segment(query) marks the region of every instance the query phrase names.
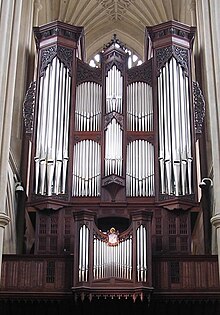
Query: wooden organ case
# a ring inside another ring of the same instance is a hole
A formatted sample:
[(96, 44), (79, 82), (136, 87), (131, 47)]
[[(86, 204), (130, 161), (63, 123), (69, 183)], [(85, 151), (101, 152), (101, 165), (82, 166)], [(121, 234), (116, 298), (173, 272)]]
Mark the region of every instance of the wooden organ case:
[(28, 198), (27, 203), (27, 218), (35, 228), (35, 243), (27, 242), (27, 252), (37, 254), (74, 255), (74, 266), (71, 274), (72, 290), (76, 298), (79, 296), (92, 298), (102, 296), (144, 298), (149, 297), (153, 289), (152, 276), (152, 255), (190, 254), (190, 214), (197, 205), (195, 154), (195, 142), (201, 119), (195, 115), (199, 96), (192, 98), (194, 93), (191, 72), (191, 52), (195, 29), (179, 23), (171, 21), (146, 29), (146, 61), (141, 65), (128, 69), (126, 47), (115, 38), (102, 51), (100, 68), (91, 68), (84, 60), (83, 28), (73, 26), (60, 22), (54, 22), (34, 29), (39, 58), (36, 82), (31, 84), (24, 105), (24, 117), (26, 132), (26, 145), (28, 149), (26, 170)]

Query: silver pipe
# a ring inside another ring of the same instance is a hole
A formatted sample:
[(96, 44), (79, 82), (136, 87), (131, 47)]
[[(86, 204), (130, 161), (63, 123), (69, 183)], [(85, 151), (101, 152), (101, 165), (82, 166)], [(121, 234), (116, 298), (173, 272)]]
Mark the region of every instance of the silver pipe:
[(47, 110), (47, 106), (49, 94), (50, 71), (50, 64), (49, 64), (45, 71), (45, 77), (43, 89), (43, 94), (42, 115), (42, 121), (38, 123), (40, 123), (42, 130), (41, 128), (40, 151), (40, 185), (39, 190), (40, 194), (44, 194), (45, 190), (45, 186), (46, 168), (46, 157), (47, 151), (46, 153), (47, 134), (48, 130), (47, 129), (47, 117), (48, 115)]
[(137, 279), (139, 283), (140, 280), (140, 228), (138, 228), (136, 233), (137, 235)]
[(62, 180), (62, 193), (65, 193), (66, 191), (66, 183), (67, 169), (67, 165), (69, 158), (68, 150), (69, 142), (69, 125), (70, 105), (70, 97), (71, 83), (71, 79), (68, 74), (68, 70), (69, 69), (65, 68), (66, 74), (66, 86), (65, 84), (66, 89), (65, 93), (66, 97), (64, 115), (65, 113), (64, 126), (64, 132), (63, 151), (63, 168), (62, 175), (63, 173)]
[(170, 111), (174, 101), (173, 99), (172, 86), (172, 79), (169, 75), (169, 66), (167, 62), (165, 66), (163, 69), (163, 90), (165, 94), (163, 105), (164, 109), (165, 132), (164, 136), (165, 136), (164, 146), (165, 150), (165, 163), (167, 187), (167, 194), (171, 194), (172, 187), (171, 182), (172, 182), (171, 173), (172, 172), (171, 167), (171, 136), (170, 132), (171, 128), (171, 120)]
[(42, 125), (41, 127), (42, 118), (43, 118), (42, 116), (43, 92), (44, 81), (44, 77), (40, 77), (40, 83), (39, 100), (38, 115), (37, 134), (36, 144), (35, 161), (35, 194), (38, 194), (38, 190), (40, 175), (40, 168), (39, 170), (40, 164), (40, 152), (41, 140), (42, 134), (41, 136), (42, 130)]
[(158, 87), (159, 111), (159, 156), (160, 172), (160, 176), (161, 190), (162, 194), (165, 193), (165, 178), (164, 159), (164, 117), (163, 110), (164, 112), (163, 105), (163, 101), (162, 94), (163, 96), (162, 83), (161, 81), (162, 79), (160, 75), (158, 78)]
[(86, 269), (86, 274), (85, 281), (88, 281), (89, 264), (89, 230), (87, 226), (86, 228), (86, 248), (85, 253), (86, 257), (85, 261)]

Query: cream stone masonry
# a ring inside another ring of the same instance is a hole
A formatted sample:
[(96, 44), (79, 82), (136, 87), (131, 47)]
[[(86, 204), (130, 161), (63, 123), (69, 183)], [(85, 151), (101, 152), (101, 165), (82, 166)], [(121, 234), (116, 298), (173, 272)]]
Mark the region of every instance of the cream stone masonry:
[(0, 280), (1, 278), (1, 272), (2, 256), (2, 252), (4, 236), (4, 232), (5, 226), (7, 226), (10, 221), (10, 219), (5, 213), (1, 212), (0, 213)]
[[(198, 34), (199, 40), (198, 47), (201, 58), (202, 70), (202, 76), (204, 84), (203, 89), (205, 96), (208, 109), (208, 116), (207, 118), (208, 130), (210, 130), (213, 171), (214, 169), (213, 178), (214, 200), (213, 199), (214, 209), (213, 217), (211, 220), (212, 224), (217, 228), (217, 236), (216, 240), (213, 240), (213, 252), (216, 246), (218, 250), (218, 256), (220, 256), (220, 215), (219, 211), (220, 207), (220, 106), (219, 108), (220, 100), (220, 92), (219, 88), (220, 80), (220, 62), (219, 55), (220, 47), (219, 28), (220, 24), (219, 21), (220, 11), (219, 0), (197, 0), (197, 16)], [(219, 260), (219, 267), (220, 265), (220, 258)]]
[[(4, 232), (3, 224), (5, 226), (8, 217), (6, 214), (6, 201), (9, 167), (9, 158), (10, 144), (12, 140), (13, 114), (13, 110), (16, 117), (17, 111), (21, 111), (25, 86), (24, 83), (22, 88), (16, 79), (22, 82), (26, 81), (24, 76), (23, 80), (21, 75), (24, 75), (24, 71), (27, 71), (27, 66), (19, 53), (19, 50), (22, 44), (20, 40), (25, 32), (27, 38), (31, 31), (32, 33), (32, 24), (25, 19), (23, 14), (29, 17), (29, 12), (32, 12), (33, 1), (25, 0), (1, 0), (0, 23), (1, 40), (0, 61), (0, 183), (0, 201), (2, 212), (0, 219), (0, 224), (2, 217), (2, 222), (0, 236), (0, 270), (1, 268), (1, 264), (3, 248)], [(20, 148), (18, 154), (14, 152), (17, 157), (16, 163), (20, 165)], [(13, 214), (15, 217), (15, 212), (13, 208)], [(20, 71), (18, 65), (21, 65)], [(14, 238), (16, 232), (14, 230)], [(15, 150), (16, 151), (16, 146), (14, 146)], [(22, 122), (20, 119), (20, 125)]]

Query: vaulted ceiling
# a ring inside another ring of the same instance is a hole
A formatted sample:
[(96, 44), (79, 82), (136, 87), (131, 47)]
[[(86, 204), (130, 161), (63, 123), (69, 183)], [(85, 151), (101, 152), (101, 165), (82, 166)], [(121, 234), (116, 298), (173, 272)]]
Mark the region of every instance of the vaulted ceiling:
[(146, 26), (152, 26), (170, 20), (176, 20), (189, 25), (193, 25), (193, 12), (195, 5), (195, 0), (35, 0), (35, 7), (38, 12), (37, 24), (41, 25), (51, 21), (58, 20), (78, 26), (84, 26), (86, 45), (87, 59), (90, 59), (95, 53), (100, 51), (106, 43), (110, 41), (113, 34), (117, 34), (117, 38), (128, 46), (133, 49), (141, 56), (143, 55), (144, 34)]

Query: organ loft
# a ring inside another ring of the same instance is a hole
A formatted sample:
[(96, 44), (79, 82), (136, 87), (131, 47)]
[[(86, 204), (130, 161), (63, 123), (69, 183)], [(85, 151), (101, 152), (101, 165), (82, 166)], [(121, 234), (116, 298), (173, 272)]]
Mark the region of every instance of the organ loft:
[[(191, 254), (191, 235), (194, 219), (198, 211), (198, 182), (201, 174), (198, 166), (199, 150), (199, 140), (204, 114), (204, 100), (198, 84), (192, 76), (192, 50), (195, 28), (173, 21), (146, 28), (145, 43), (145, 60), (141, 65), (128, 68), (128, 55), (126, 46), (115, 37), (105, 46), (100, 54), (100, 67), (93, 68), (86, 64), (83, 28), (56, 21), (34, 29), (38, 58), (36, 78), (28, 90), (24, 104), (25, 140), (25, 174), (27, 191), (25, 239), (26, 254), (47, 255), (46, 280), (48, 286), (52, 286), (56, 277), (67, 278), (67, 286), (76, 300), (85, 298), (112, 297), (150, 300), (156, 286), (160, 286), (160, 278), (168, 274), (172, 285), (179, 285), (180, 260), (171, 260), (175, 256), (182, 257)], [(157, 261), (158, 257), (167, 257), (171, 258), (166, 270)], [(53, 258), (61, 256), (68, 262), (58, 268)]]

